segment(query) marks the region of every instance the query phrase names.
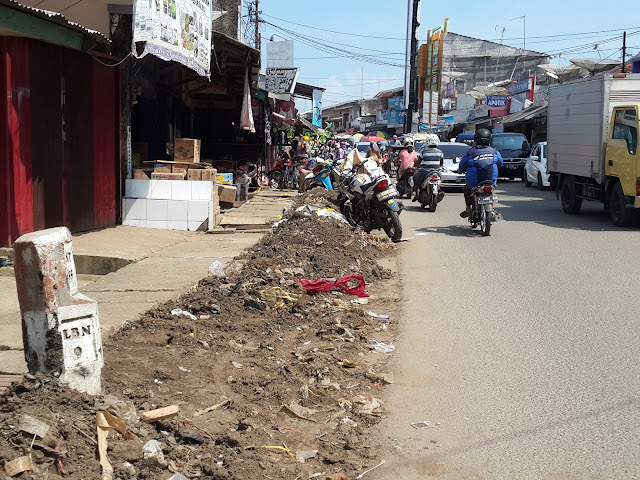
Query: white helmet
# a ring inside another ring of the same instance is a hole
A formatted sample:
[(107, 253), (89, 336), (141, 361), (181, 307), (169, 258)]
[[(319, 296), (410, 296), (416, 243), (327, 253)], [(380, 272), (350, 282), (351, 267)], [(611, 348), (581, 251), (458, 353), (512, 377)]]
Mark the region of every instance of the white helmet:
[(430, 148), (437, 148), (440, 142), (439, 137), (435, 134), (428, 134), (427, 137), (427, 146)]
[(406, 139), (403, 144), (404, 148), (405, 147), (413, 146), (414, 144), (412, 140), (410, 139)]

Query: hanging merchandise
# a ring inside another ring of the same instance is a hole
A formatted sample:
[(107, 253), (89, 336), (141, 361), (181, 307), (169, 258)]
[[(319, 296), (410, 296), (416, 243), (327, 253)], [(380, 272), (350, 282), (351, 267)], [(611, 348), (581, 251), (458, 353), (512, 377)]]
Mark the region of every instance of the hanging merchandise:
[(255, 128), (251, 104), (251, 95), (248, 78), (248, 67), (245, 70), (245, 77), (244, 88), (243, 101), (241, 113), (240, 128), (255, 133)]
[[(210, 72), (212, 37), (211, 29), (212, 21), (211, 1), (207, 0), (134, 0), (134, 18), (132, 54), (140, 59), (150, 53), (164, 60), (178, 62), (193, 70), (202, 76), (210, 77)], [(136, 49), (137, 42), (144, 42), (144, 50), (139, 56)]]

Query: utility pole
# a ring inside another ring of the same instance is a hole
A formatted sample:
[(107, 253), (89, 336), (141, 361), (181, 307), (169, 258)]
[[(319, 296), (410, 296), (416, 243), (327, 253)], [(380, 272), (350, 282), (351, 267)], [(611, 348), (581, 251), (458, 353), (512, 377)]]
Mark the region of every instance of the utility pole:
[(257, 50), (261, 50), (261, 38), (259, 28), (260, 23), (259, 14), (262, 13), (259, 9), (259, 0), (255, 0), (255, 9), (254, 13), (255, 15), (254, 19), (255, 25), (255, 47)]
[(627, 73), (625, 72), (626, 56), (626, 30), (623, 34), (623, 38), (622, 57), (622, 73)]
[(410, 45), (409, 52), (409, 75), (407, 84), (405, 87), (405, 95), (408, 95), (408, 100), (404, 129), (406, 133), (411, 132), (413, 120), (413, 113), (417, 110), (418, 98), (417, 56), (420, 19), (420, 10), (421, 0), (409, 0), (409, 13), (408, 17), (410, 34), (409, 37)]
[(364, 66), (362, 66), (361, 69), (361, 98), (363, 101), (364, 97), (363, 95), (364, 79)]

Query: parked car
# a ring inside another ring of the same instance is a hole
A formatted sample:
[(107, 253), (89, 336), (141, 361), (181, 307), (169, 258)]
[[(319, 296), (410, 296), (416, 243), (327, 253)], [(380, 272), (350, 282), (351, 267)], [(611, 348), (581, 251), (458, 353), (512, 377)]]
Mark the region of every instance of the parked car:
[(499, 151), (503, 159), (503, 166), (499, 170), (499, 177), (507, 177), (512, 180), (516, 177), (524, 178), (524, 166), (530, 154), (530, 147), (526, 137), (520, 133), (511, 132), (509, 133), (495, 133), (492, 137), (492, 147)]
[[(438, 144), (438, 148), (444, 153), (444, 161), (443, 168), (441, 173), (442, 187), (446, 187), (463, 189), (466, 184), (466, 175), (458, 172), (460, 161), (465, 154), (470, 149), (469, 145), (462, 143), (449, 142), (443, 143)], [(424, 146), (423, 150), (427, 148)], [(418, 153), (421, 155), (422, 151)]]
[(464, 143), (468, 145), (472, 145), (474, 141), (474, 133), (463, 133), (459, 135), (455, 138), (455, 142), (460, 143)]
[(525, 186), (530, 186), (534, 183), (536, 183), (539, 190), (542, 190), (551, 186), (549, 176), (547, 172), (547, 142), (541, 142), (536, 144), (526, 162), (524, 169), (524, 178)]

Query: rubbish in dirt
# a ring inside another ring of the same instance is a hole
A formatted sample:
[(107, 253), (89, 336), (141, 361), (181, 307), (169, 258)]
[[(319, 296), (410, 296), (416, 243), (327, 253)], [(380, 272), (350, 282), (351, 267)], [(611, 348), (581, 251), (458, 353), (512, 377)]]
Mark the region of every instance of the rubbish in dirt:
[(286, 219), (282, 219), (275, 222), (274, 222), (272, 226), (275, 228), (279, 226), (288, 220)]
[(208, 349), (210, 348), (210, 346), (208, 342), (201, 340), (198, 341), (198, 342), (203, 348)]
[(260, 311), (265, 311), (267, 307), (266, 303), (260, 301), (253, 298), (246, 298), (244, 301), (244, 306), (247, 307), (253, 308)]
[(240, 363), (235, 361), (233, 361), (231, 362), (234, 367), (238, 369), (242, 369), (243, 368), (243, 364)]
[(390, 316), (391, 315), (386, 314), (386, 312), (382, 314), (378, 314), (374, 312), (369, 311), (365, 313), (370, 316), (370, 317), (383, 320), (389, 320)]
[(318, 450), (299, 450), (297, 451), (296, 452), (296, 460), (301, 463), (305, 463), (308, 460), (313, 458), (318, 454)]
[(356, 368), (359, 366), (347, 359), (341, 359), (343, 360), (336, 362), (339, 363), (337, 364), (346, 368)]
[(191, 313), (187, 311), (177, 308), (170, 311), (173, 316), (186, 316), (192, 320), (197, 320), (197, 317)]
[(43, 438), (51, 427), (49, 425), (29, 415), (23, 414), (20, 417), (20, 422), (18, 428), (18, 430), (26, 432), (32, 435), (35, 435)]
[(210, 412), (218, 409), (224, 407), (230, 406), (233, 402), (230, 400), (226, 400), (219, 403), (206, 408), (201, 411), (196, 412), (193, 416), (196, 417)]
[(258, 445), (245, 447), (245, 450), (253, 450), (257, 448), (262, 448), (271, 450), (275, 450), (282, 451), (286, 453), (291, 457), (294, 457), (295, 455), (283, 442), (283, 446), (275, 445)]
[(177, 435), (184, 443), (188, 444), (192, 444), (199, 445), (205, 442), (205, 437), (201, 434), (197, 432), (187, 431), (177, 431)]
[(326, 480), (348, 480), (345, 476), (341, 476), (339, 477), (326, 477)]
[(216, 260), (210, 264), (209, 269), (209, 275), (220, 278), (225, 278), (226, 276), (224, 265), (220, 260)]
[(192, 371), (184, 367), (180, 366), (178, 367), (180, 371), (186, 372), (190, 372)]
[(201, 320), (209, 320), (211, 317), (211, 315), (200, 315), (199, 318)]
[(319, 411), (311, 409), (296, 404), (292, 402), (288, 405), (283, 405), (281, 410), (293, 417), (313, 422), (317, 421), (309, 417)]
[(369, 302), (368, 298), (359, 298), (351, 300), (351, 303), (355, 305), (365, 305), (369, 303)]
[(394, 382), (393, 377), (393, 373), (392, 372), (386, 373), (380, 373), (376, 372), (372, 369), (367, 370), (367, 376), (371, 379), (373, 380), (380, 381), (386, 384), (393, 384)]
[(152, 410), (141, 414), (141, 419), (144, 421), (149, 423), (179, 415), (180, 409), (178, 405), (172, 405), (165, 407), (161, 408)]
[(210, 304), (208, 307), (209, 310), (212, 314), (217, 315), (221, 313), (221, 306), (217, 304)]
[(306, 217), (310, 217), (318, 208), (317, 206), (309, 205), (305, 205), (296, 209), (296, 212), (301, 214)]
[(298, 300), (299, 296), (295, 294), (286, 291), (279, 287), (269, 287), (258, 290), (256, 283), (246, 283), (243, 287), (248, 295), (256, 296), (276, 308), (294, 305)]
[(316, 215), (320, 216), (321, 217), (331, 218), (342, 222), (348, 225), (349, 224), (345, 216), (339, 213), (338, 213), (331, 209), (327, 209), (325, 208), (316, 211)]
[(137, 472), (136, 469), (133, 464), (127, 461), (126, 461), (122, 463), (122, 467), (130, 478), (135, 478)]
[[(316, 280), (297, 279), (297, 283), (301, 285), (310, 294), (322, 292), (327, 292), (337, 288), (341, 289), (346, 293), (364, 298), (369, 297), (369, 296), (366, 292), (366, 283), (362, 275), (348, 275), (338, 280), (331, 278), (327, 278)], [(348, 283), (354, 281), (358, 284), (354, 287), (350, 287)]]
[(222, 454), (220, 454), (216, 463), (218, 466), (222, 466), (224, 463), (224, 458)]
[(99, 456), (99, 462), (102, 468), (102, 473), (101, 480), (113, 480), (113, 468), (109, 460), (107, 453), (108, 444), (107, 439), (109, 432), (112, 428), (127, 438), (136, 438), (128, 434), (126, 426), (122, 420), (105, 411), (98, 411), (96, 414), (98, 452)]
[(188, 478), (179, 473), (175, 473), (175, 474), (171, 476), (168, 480), (189, 480)]
[(393, 343), (376, 342), (370, 347), (372, 348), (376, 351), (380, 353), (390, 353), (394, 351), (395, 351), (395, 347)]
[(382, 460), (380, 463), (356, 476), (354, 480), (359, 480), (372, 471), (378, 468), (386, 463), (386, 460)]
[(382, 408), (383, 403), (382, 400), (372, 396), (366, 397), (363, 395), (358, 395), (353, 401), (355, 407), (356, 405), (356, 413), (359, 413), (374, 416), (380, 416), (385, 413)]
[(147, 442), (143, 447), (143, 458), (146, 460), (151, 460), (157, 462), (157, 464), (164, 466), (166, 463), (162, 449), (161, 443), (153, 438)]
[(7, 474), (11, 477), (15, 476), (26, 471), (32, 471), (36, 470), (36, 467), (31, 460), (29, 456), (21, 456), (5, 464), (5, 470)]
[(417, 429), (421, 429), (434, 428), (440, 425), (440, 422), (422, 421), (424, 422), (420, 422), (409, 424), (413, 427)]

